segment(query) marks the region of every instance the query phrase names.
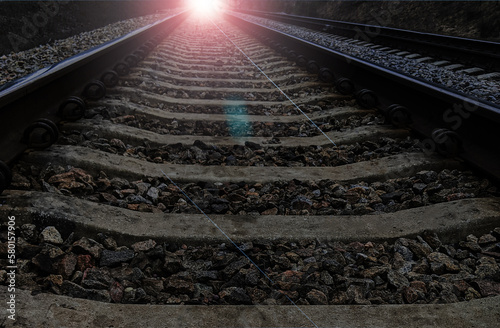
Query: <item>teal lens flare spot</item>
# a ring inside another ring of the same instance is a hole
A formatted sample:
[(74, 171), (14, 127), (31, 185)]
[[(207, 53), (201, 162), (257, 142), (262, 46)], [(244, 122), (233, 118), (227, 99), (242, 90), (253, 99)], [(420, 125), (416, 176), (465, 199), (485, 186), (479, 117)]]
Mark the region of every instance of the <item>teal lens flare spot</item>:
[(234, 138), (247, 137), (253, 135), (252, 123), (248, 120), (247, 110), (245, 104), (243, 100), (236, 96), (229, 96), (224, 107), (224, 111), (226, 116), (226, 121), (229, 131), (230, 135)]

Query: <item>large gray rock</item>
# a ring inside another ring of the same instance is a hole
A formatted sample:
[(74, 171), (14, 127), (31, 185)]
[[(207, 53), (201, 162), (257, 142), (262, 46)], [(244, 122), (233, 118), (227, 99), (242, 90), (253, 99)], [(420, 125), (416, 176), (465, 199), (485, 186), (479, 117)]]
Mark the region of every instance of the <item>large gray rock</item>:
[(103, 250), (100, 261), (100, 266), (114, 266), (119, 264), (123, 262), (126, 262), (134, 258), (134, 251), (129, 249), (123, 249), (125, 250), (113, 251), (107, 250)]

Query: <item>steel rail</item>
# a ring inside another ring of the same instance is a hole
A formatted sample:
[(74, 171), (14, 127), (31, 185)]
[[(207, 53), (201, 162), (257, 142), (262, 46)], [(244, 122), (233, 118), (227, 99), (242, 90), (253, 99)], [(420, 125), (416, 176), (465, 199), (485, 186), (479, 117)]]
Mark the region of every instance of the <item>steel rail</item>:
[(369, 42), (396, 47), (403, 50), (418, 51), (423, 52), (427, 55), (435, 55), (440, 57), (440, 59), (450, 60), (491, 70), (500, 70), (500, 43), (488, 41), (443, 35), (401, 29), (381, 26), (333, 20), (304, 16), (294, 15), (282, 13), (270, 13), (259, 11), (242, 11), (242, 12), (312, 29), (313, 30), (334, 34)]
[(426, 147), (448, 156), (459, 156), (495, 179), (500, 180), (500, 147), (498, 143), (500, 118), (500, 108), (493, 104), (474, 99), (439, 85), (430, 83), (374, 64), (319, 45), (297, 37), (257, 23), (246, 20), (229, 12), (227, 16), (231, 21), (265, 41), (277, 50), (288, 54), (316, 67), (315, 71), (322, 69), (329, 69), (336, 78), (346, 78), (352, 81), (356, 90), (370, 90), (372, 95), (376, 95), (377, 108), (386, 112), (390, 105), (398, 104), (407, 108), (412, 121), (409, 127), (425, 139)]
[[(71, 120), (83, 116), (87, 99), (104, 97), (106, 85), (111, 86), (116, 82), (120, 75), (126, 74), (127, 70), (149, 51), (170, 31), (183, 21), (189, 12), (185, 11), (173, 16), (168, 17), (118, 38), (74, 56), (3, 86), (0, 91), (0, 193), (11, 180), (8, 164), (15, 160), (24, 150), (35, 147), (43, 148), (53, 143), (57, 138), (58, 133), (56, 123), (62, 120)], [(64, 111), (74, 111), (68, 115)], [(32, 139), (37, 140), (33, 145)]]

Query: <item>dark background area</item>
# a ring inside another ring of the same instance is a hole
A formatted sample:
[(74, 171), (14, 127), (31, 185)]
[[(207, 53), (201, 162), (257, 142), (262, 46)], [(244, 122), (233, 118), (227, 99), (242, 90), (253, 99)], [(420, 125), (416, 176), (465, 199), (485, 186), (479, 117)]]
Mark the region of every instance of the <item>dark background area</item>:
[(296, 1), (274, 0), (229, 0), (242, 7), (249, 9), (283, 12), (299, 15), (310, 16), (369, 24), (380, 25), (426, 32), (482, 39), (500, 42), (500, 1), (414, 1), (410, 0), (398, 1)]
[(54, 40), (61, 39), (86, 31), (101, 27), (117, 21), (129, 18), (151, 14), (164, 9), (177, 7), (181, 1), (177, 0), (135, 0), (125, 1), (119, 0), (116, 1), (0, 1), (0, 55), (31, 48)]
[[(450, 35), (482, 39), (500, 42), (500, 1), (328, 1), (245, 0), (225, 0), (242, 8), (272, 11), (281, 11), (294, 14), (379, 25)], [(103, 1), (0, 1), (0, 55), (31, 48), (54, 40), (61, 39), (86, 31), (92, 30), (123, 19), (151, 14), (165, 9), (178, 7), (186, 2), (182, 0), (125, 0)]]

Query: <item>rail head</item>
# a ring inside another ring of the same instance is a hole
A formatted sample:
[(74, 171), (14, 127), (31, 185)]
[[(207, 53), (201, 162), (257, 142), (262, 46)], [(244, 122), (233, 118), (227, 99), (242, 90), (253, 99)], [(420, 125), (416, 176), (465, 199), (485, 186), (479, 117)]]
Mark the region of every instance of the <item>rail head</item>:
[(341, 21), (305, 16), (294, 15), (282, 13), (270, 13), (258, 11), (247, 11), (240, 12), (251, 15), (266, 18), (323, 32), (336, 34), (359, 40), (371, 42), (388, 46), (395, 46), (400, 49), (405, 49), (411, 51), (417, 51), (425, 48), (426, 53), (430, 52), (443, 59), (456, 61), (457, 60), (464, 64), (471, 64), (492, 71), (500, 70), (500, 43), (491, 41), (444, 35), (433, 33), (414, 31), (397, 28), (375, 25)]
[(500, 43), (492, 41), (483, 40), (433, 33), (416, 31), (399, 28), (378, 25), (358, 23), (343, 21), (322, 18), (289, 14), (281, 12), (267, 12), (252, 10), (242, 10), (240, 12), (263, 17), (271, 17), (293, 21), (300, 21), (310, 23), (320, 24), (325, 27), (331, 27), (335, 25), (348, 27), (352, 29), (357, 28), (361, 28), (368, 31), (371, 29), (395, 34), (406, 35), (416, 37), (424, 37), (435, 38), (433, 39), (449, 42), (466, 42), (471, 44), (471, 46), (478, 47), (488, 47), (497, 48), (497, 54), (500, 50)]
[(8, 105), (18, 99), (27, 95), (41, 87), (49, 84), (61, 77), (78, 69), (87, 64), (102, 58), (111, 52), (121, 49), (129, 43), (148, 36), (152, 31), (156, 31), (170, 21), (174, 20), (182, 15), (185, 15), (185, 11), (165, 18), (128, 33), (122, 36), (99, 45), (63, 60), (59, 62), (43, 68), (33, 73), (8, 83), (0, 87), (0, 109)]
[[(152, 50), (156, 44), (187, 17), (189, 11), (182, 11), (136, 30), (125, 35), (66, 59), (13, 82), (0, 89), (0, 149), (0, 161), (10, 163), (27, 148), (32, 148), (27, 140), (32, 132), (37, 129), (46, 129), (51, 137), (51, 142), (56, 140), (58, 135), (56, 123), (62, 120), (72, 120), (83, 116), (87, 100), (95, 100), (105, 95), (107, 86), (106, 74), (116, 81), (120, 75), (124, 75), (130, 67), (135, 65), (141, 56)], [(75, 114), (63, 115), (68, 109), (77, 113)], [(47, 143), (43, 143), (36, 146), (45, 147)]]
[[(477, 99), (471, 97), (462, 93), (457, 92), (450, 88), (418, 78), (410, 76), (392, 69), (387, 68), (366, 60), (337, 51), (290, 34), (270, 27), (235, 16), (234, 13), (229, 13), (232, 17), (253, 25), (257, 27), (262, 31), (268, 31), (279, 37), (281, 41), (285, 40), (296, 46), (306, 50), (312, 50), (318, 53), (322, 53), (329, 59), (335, 59), (336, 62), (340, 62), (349, 67), (349, 70), (354, 67), (371, 72), (379, 76), (393, 80), (399, 84), (404, 85), (416, 90), (420, 90), (425, 93), (442, 100), (451, 104), (458, 103), (468, 102), (476, 106), (480, 115), (486, 115), (488, 118), (496, 120), (500, 123), (500, 107), (492, 103)], [(326, 66), (328, 60), (324, 60)]]
[[(425, 140), (431, 140), (434, 146), (433, 150), (439, 149), (439, 144), (436, 144), (436, 131), (441, 132), (444, 127), (460, 146), (460, 150), (455, 152), (472, 164), (482, 169), (495, 178), (500, 180), (500, 169), (490, 164), (495, 161), (500, 163), (500, 155), (491, 157), (491, 153), (500, 153), (500, 147), (494, 142), (492, 136), (498, 135), (498, 126), (500, 122), (500, 108), (494, 104), (470, 97), (440, 85), (421, 80), (347, 54), (342, 53), (264, 25), (240, 17), (234, 12), (228, 12), (229, 17), (237, 24), (263, 39), (272, 39), (275, 44), (269, 43), (278, 51), (293, 51), (304, 60), (314, 61), (318, 68), (327, 68), (332, 71), (335, 77), (347, 78), (353, 82), (355, 91), (367, 89), (374, 92), (378, 100), (378, 108), (383, 111), (396, 104), (402, 105), (408, 109), (412, 120), (410, 127)], [(460, 111), (465, 112), (463, 116)]]

